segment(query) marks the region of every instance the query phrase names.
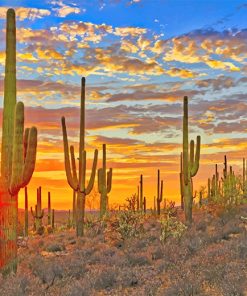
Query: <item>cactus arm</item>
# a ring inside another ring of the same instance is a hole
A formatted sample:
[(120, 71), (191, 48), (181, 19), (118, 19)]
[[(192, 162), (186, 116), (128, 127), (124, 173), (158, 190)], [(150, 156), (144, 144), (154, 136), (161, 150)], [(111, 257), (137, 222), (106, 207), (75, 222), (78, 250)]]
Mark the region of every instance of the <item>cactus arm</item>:
[(86, 151), (84, 150), (81, 155), (81, 158), (79, 158), (79, 186), (80, 192), (84, 192), (85, 190), (86, 173)]
[(160, 183), (160, 192), (158, 198), (157, 196), (157, 200), (160, 204), (162, 202), (163, 196), (163, 179)]
[(75, 156), (74, 151), (74, 146), (72, 145), (71, 144), (70, 149), (71, 160), (72, 170), (74, 182), (78, 184), (78, 180), (76, 168)]
[(98, 190), (101, 195), (103, 191), (103, 169), (101, 168), (99, 169), (98, 170)]
[(30, 128), (26, 128), (24, 134), (24, 139), (23, 143), (24, 147), (24, 151), (23, 156), (24, 154), (24, 161), (25, 159), (27, 154), (28, 140)]
[(111, 167), (107, 173), (107, 193), (110, 193), (112, 186), (112, 169)]
[(85, 192), (87, 196), (91, 191), (93, 187), (95, 178), (96, 170), (97, 166), (98, 154), (98, 150), (96, 149), (94, 153), (94, 158), (91, 174), (89, 182)]
[(70, 162), (69, 153), (68, 142), (66, 126), (65, 117), (62, 117), (61, 121), (62, 123), (63, 138), (64, 148), (64, 156), (65, 168), (67, 179), (68, 182), (72, 189), (77, 190), (78, 188), (78, 184), (75, 183), (71, 173), (71, 169)]
[(29, 132), (29, 134), (27, 148), (25, 161), (23, 169), (22, 178), (22, 182), (21, 187), (25, 187), (29, 182), (31, 178), (35, 168), (36, 159), (37, 141), (37, 129), (36, 127), (32, 127)]
[(194, 152), (194, 145), (195, 147), (194, 143), (194, 140), (191, 140), (190, 143), (190, 152), (189, 150), (190, 155), (189, 168), (191, 169), (194, 165), (194, 160), (195, 162), (194, 155), (195, 157)]
[(12, 170), (9, 189), (11, 195), (15, 195), (19, 192), (22, 182), (22, 177), (23, 161), (24, 163), (23, 156), (23, 139), (24, 117), (24, 105), (21, 101), (16, 104), (15, 117), (14, 133), (13, 148), (12, 153), (13, 157), (12, 162)]
[(185, 185), (188, 185), (189, 181), (189, 174), (188, 161), (189, 163), (188, 156), (188, 98), (186, 95), (184, 98), (184, 105), (183, 124), (183, 169), (184, 181)]
[(191, 174), (190, 172), (191, 177), (194, 177), (197, 173), (199, 168), (200, 154), (200, 144), (201, 140), (200, 136), (197, 136), (196, 151), (194, 163), (192, 167), (191, 168)]

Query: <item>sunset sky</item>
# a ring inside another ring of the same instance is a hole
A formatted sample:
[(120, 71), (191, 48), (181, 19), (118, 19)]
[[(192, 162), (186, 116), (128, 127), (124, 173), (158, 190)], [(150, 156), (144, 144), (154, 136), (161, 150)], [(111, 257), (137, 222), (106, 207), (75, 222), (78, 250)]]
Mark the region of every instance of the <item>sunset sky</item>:
[[(182, 100), (184, 95), (189, 96), (190, 130), (190, 138), (195, 138), (198, 133), (202, 137), (201, 158), (199, 173), (194, 179), (195, 188), (206, 185), (208, 176), (212, 174), (215, 162), (219, 164), (221, 172), (224, 154), (228, 155), (229, 163), (233, 165), (236, 172), (240, 172), (243, 157), (247, 156), (247, 100), (247, 2), (235, 0), (110, 0), (36, 1), (12, 0), (11, 4), (17, 15), (17, 98), (25, 103), (25, 118), (26, 126), (36, 125), (38, 129), (38, 149), (36, 167), (32, 180), (28, 186), (30, 205), (34, 205), (36, 198), (36, 188), (41, 185), (43, 189), (43, 207), (47, 207), (47, 191), (51, 191), (52, 205), (55, 209), (68, 209), (72, 203), (72, 190), (67, 183), (64, 169), (61, 124), (61, 115), (66, 117), (69, 140), (78, 149), (80, 82), (81, 76), (85, 76), (87, 89), (86, 100), (86, 141), (88, 153), (88, 167), (90, 172), (92, 163), (91, 159), (95, 148), (99, 148), (99, 167), (101, 167), (102, 151), (102, 144), (107, 143), (107, 166), (113, 168), (113, 186), (109, 197), (111, 203), (123, 203), (126, 197), (136, 192), (140, 174), (144, 176), (144, 194), (147, 198), (148, 206), (152, 206), (156, 188), (157, 169), (161, 169), (161, 176), (164, 181), (164, 195), (167, 199), (179, 201), (179, 157), (182, 147)], [(10, 1), (0, 0), (0, 74), (0, 103), (1, 109), (3, 104), (3, 88), (5, 53), (5, 20)], [(23, 190), (20, 191), (19, 205), (23, 208)]]

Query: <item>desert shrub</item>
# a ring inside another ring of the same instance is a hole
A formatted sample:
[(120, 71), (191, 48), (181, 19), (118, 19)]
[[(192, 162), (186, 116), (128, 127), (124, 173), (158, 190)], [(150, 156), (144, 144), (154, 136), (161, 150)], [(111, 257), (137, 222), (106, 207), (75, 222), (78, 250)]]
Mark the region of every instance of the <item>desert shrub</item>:
[(139, 237), (143, 232), (144, 231), (143, 224), (140, 220), (141, 220), (141, 218), (140, 214), (126, 211), (127, 212), (122, 212), (118, 217), (119, 224), (117, 229), (118, 231), (121, 235), (123, 239), (128, 238), (135, 237)]
[(174, 217), (172, 217), (168, 216), (166, 219), (162, 219), (160, 220), (161, 226), (161, 230), (160, 241), (164, 243), (168, 238), (168, 237), (181, 238), (181, 237), (187, 228), (185, 225)]
[(124, 211), (117, 214), (113, 215), (106, 220), (106, 227), (104, 233), (106, 238), (112, 240), (124, 240), (130, 238), (139, 237), (144, 233), (144, 229), (143, 224), (142, 215), (136, 212), (126, 211)]
[(130, 287), (137, 286), (138, 284), (138, 278), (135, 272), (132, 271), (128, 269), (129, 270), (123, 270), (119, 275), (118, 282), (122, 285), (120, 286), (126, 287)]
[(128, 261), (131, 266), (140, 266), (149, 265), (150, 263), (147, 257), (143, 255), (133, 254), (128, 254), (127, 259), (128, 257)]
[(116, 283), (116, 279), (117, 279), (116, 275), (116, 271), (112, 269), (108, 269), (101, 271), (95, 275), (93, 282), (94, 281), (93, 287), (97, 290), (102, 290), (112, 288)]
[(47, 245), (46, 250), (49, 252), (60, 252), (65, 250), (65, 249), (64, 245), (54, 244), (52, 244), (48, 246)]
[(52, 286), (56, 278), (62, 278), (64, 274), (64, 270), (60, 262), (57, 260), (48, 261), (40, 256), (33, 257), (31, 262), (29, 262), (29, 266), (33, 274), (34, 275), (40, 279), (43, 284), (47, 284), (48, 286)]
[(84, 276), (87, 270), (86, 270), (85, 266), (85, 262), (84, 262), (78, 258), (67, 258), (67, 260), (63, 263), (65, 263), (66, 271), (66, 275), (70, 277), (72, 277), (78, 279), (83, 276)]
[(73, 285), (71, 284), (71, 280), (63, 289), (63, 294), (66, 296), (89, 296), (93, 295), (91, 286), (88, 280), (83, 280), (81, 281), (73, 282)]
[(170, 201), (167, 203), (165, 203), (164, 209), (164, 213), (165, 217), (176, 217), (177, 215), (177, 208), (175, 207), (175, 203), (174, 201)]
[(16, 275), (11, 275), (7, 278), (3, 279), (0, 280), (0, 295), (13, 296), (28, 296), (29, 294), (29, 290), (30, 280), (27, 276), (18, 274)]

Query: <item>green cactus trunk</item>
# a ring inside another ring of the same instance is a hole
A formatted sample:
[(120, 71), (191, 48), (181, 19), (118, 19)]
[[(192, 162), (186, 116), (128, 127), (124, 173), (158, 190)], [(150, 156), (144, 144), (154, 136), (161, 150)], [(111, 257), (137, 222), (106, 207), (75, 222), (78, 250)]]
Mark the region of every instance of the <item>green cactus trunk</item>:
[(55, 211), (56, 210), (52, 209), (52, 225), (51, 223), (52, 226), (53, 231), (55, 228)]
[(7, 275), (11, 272), (16, 272), (17, 268), (17, 232), (18, 214), (17, 210), (18, 206), (18, 201), (17, 196), (11, 196), (6, 188), (7, 186), (0, 179), (0, 209), (1, 207), (0, 216), (0, 238), (1, 242), (0, 247), (0, 268), (3, 275)]
[(140, 204), (140, 210), (143, 211), (143, 176), (141, 173), (140, 178), (140, 200), (139, 198)]
[(37, 129), (33, 127), (26, 130), (24, 135), (24, 105), (20, 102), (16, 103), (16, 36), (15, 13), (14, 9), (8, 9), (7, 14), (6, 45), (6, 60), (4, 84), (4, 105), (3, 112), (2, 135), (1, 166), (0, 189), (0, 204), (1, 208), (0, 217), (0, 271), (3, 273), (16, 272), (17, 266), (17, 244), (18, 206), (18, 194), (19, 190), (27, 185), (31, 178), (35, 166), (37, 139)]
[(161, 204), (163, 197), (163, 181), (164, 180), (160, 181), (160, 170), (158, 170), (157, 175), (157, 214), (160, 215), (161, 211)]
[(197, 173), (199, 168), (200, 150), (200, 136), (197, 136), (196, 153), (194, 153), (194, 143), (193, 139), (190, 143), (190, 150), (189, 147), (188, 122), (188, 98), (184, 96), (184, 100), (183, 129), (183, 153), (182, 151), (183, 159), (183, 173), (184, 183), (183, 187), (184, 205), (185, 219), (188, 224), (192, 224), (192, 216), (193, 194), (193, 186), (192, 179)]
[(29, 227), (28, 222), (28, 196), (27, 187), (25, 187), (25, 229), (24, 234), (26, 238), (28, 235), (28, 225)]
[(106, 144), (103, 144), (103, 152), (102, 169), (101, 167), (98, 171), (98, 188), (100, 195), (101, 193), (100, 200), (100, 215), (101, 219), (107, 212), (108, 208), (108, 194), (110, 193), (112, 184), (112, 167), (107, 173), (106, 168)]
[(77, 191), (73, 190), (73, 218), (72, 216), (73, 222), (72, 221), (73, 224), (73, 228), (75, 228), (76, 222), (76, 192)]
[(48, 194), (48, 225), (51, 225), (51, 196), (49, 191)]
[(84, 235), (84, 227), (85, 209), (85, 197), (86, 197), (84, 193), (83, 192), (79, 192), (77, 195), (77, 218), (76, 233), (78, 237)]

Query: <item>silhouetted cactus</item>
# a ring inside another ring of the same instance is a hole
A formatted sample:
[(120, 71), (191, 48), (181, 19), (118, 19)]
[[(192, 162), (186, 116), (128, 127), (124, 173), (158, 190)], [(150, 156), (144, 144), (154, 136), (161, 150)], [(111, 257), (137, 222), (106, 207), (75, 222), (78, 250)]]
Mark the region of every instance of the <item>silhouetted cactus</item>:
[(180, 175), (179, 173), (180, 179), (180, 190), (181, 204), (181, 208), (183, 211), (184, 207), (184, 201), (183, 192), (184, 184), (183, 169), (183, 158), (182, 153), (181, 151), (180, 158)]
[(31, 206), (31, 213), (34, 219), (35, 223), (35, 231), (39, 234), (43, 234), (44, 230), (42, 223), (42, 220), (44, 216), (44, 210), (42, 208), (42, 202), (41, 189), (41, 185), (37, 190), (37, 204), (35, 206), (35, 213), (32, 208)]
[(143, 176), (141, 173), (140, 178), (140, 192), (139, 196), (140, 210), (143, 211)]
[(144, 195), (143, 206), (144, 213), (146, 213), (146, 197)]
[(16, 103), (16, 35), (15, 12), (13, 9), (8, 9), (7, 14), (6, 43), (6, 57), (4, 85), (4, 100), (2, 132), (1, 170), (0, 187), (0, 203), (1, 207), (0, 216), (0, 239), (1, 243), (0, 252), (0, 270), (4, 273), (15, 272), (17, 268), (17, 226), (18, 204), (18, 193), (20, 189), (25, 187), (29, 182), (32, 176), (34, 170), (36, 158), (37, 134), (37, 129), (33, 127), (24, 131), (24, 106), (22, 102)]
[(141, 210), (140, 209), (140, 203), (139, 190), (139, 186), (137, 186), (137, 211)]
[(161, 209), (161, 204), (163, 197), (163, 181), (164, 180), (160, 181), (160, 171), (158, 168), (157, 177), (157, 214), (160, 215)]
[(108, 194), (110, 193), (112, 185), (112, 169), (111, 167), (107, 173), (106, 168), (106, 144), (103, 144), (103, 151), (102, 168), (98, 169), (98, 190), (100, 194), (100, 217), (102, 218), (106, 213), (108, 209)]
[(27, 187), (25, 187), (25, 215), (24, 230), (24, 236), (27, 237), (28, 235), (28, 225), (29, 227), (28, 222), (28, 194)]
[(48, 225), (51, 225), (51, 195), (49, 191), (48, 194)]
[(195, 141), (191, 140), (190, 145), (190, 150), (189, 147), (189, 143), (188, 120), (188, 99), (185, 95), (184, 99), (183, 130), (183, 170), (184, 184), (183, 188), (184, 200), (185, 218), (187, 223), (192, 223), (192, 205), (193, 201), (192, 192), (192, 179), (197, 173), (199, 168), (200, 150), (200, 136), (197, 136), (196, 153), (194, 153), (194, 142)]
[(55, 209), (52, 209), (52, 225), (51, 223), (52, 226), (53, 231), (55, 228)]
[[(77, 177), (76, 165), (74, 153), (74, 147), (70, 145), (70, 154), (69, 149), (67, 134), (65, 119), (63, 116), (61, 120), (62, 122), (63, 139), (64, 147), (64, 153), (65, 169), (68, 182), (72, 189), (77, 192), (77, 216), (76, 230), (77, 236), (83, 236), (84, 230), (85, 203), (86, 195), (90, 194), (90, 193), (93, 188), (94, 183), (97, 164), (98, 154), (97, 148), (94, 153), (94, 158), (92, 170), (90, 179), (88, 184), (86, 187), (86, 162), (85, 139), (85, 78), (83, 77), (81, 81), (81, 92), (80, 125), (79, 148), (79, 173)], [(71, 155), (71, 161), (69, 160)]]

